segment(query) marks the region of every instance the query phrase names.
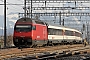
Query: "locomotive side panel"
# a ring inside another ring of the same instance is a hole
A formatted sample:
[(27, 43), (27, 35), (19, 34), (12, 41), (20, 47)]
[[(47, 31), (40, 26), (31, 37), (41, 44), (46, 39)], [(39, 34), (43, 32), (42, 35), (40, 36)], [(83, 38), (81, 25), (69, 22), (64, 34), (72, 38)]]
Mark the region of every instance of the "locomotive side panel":
[(47, 26), (38, 24), (36, 24), (35, 27), (36, 27), (35, 32), (33, 29), (32, 34), (32, 40), (33, 44), (37, 44), (35, 45), (39, 44), (37, 45), (47, 44), (47, 39), (48, 41), (47, 36)]

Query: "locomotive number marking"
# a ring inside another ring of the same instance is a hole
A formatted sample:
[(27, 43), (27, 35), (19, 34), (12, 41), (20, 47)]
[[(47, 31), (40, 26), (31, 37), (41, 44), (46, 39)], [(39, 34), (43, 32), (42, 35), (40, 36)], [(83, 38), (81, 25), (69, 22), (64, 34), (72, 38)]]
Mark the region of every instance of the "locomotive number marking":
[(40, 38), (40, 36), (37, 36), (37, 38)]

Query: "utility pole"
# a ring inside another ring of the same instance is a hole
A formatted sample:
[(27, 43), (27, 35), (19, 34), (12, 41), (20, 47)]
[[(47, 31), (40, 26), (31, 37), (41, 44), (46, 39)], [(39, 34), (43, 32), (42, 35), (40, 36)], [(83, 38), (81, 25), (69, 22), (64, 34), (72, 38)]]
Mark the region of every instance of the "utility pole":
[(25, 4), (24, 9), (24, 15), (26, 19), (26, 0), (24, 0), (24, 6)]
[(87, 24), (87, 41), (89, 44), (89, 39), (88, 34), (89, 36), (88, 26), (88, 22)]
[(4, 48), (6, 48), (6, 0), (4, 0)]
[(30, 19), (30, 0), (28, 0), (28, 6), (29, 4), (28, 9), (28, 15)]
[(61, 25), (61, 11), (59, 14), (59, 25)]
[(64, 18), (63, 21), (62, 25), (64, 26)]
[(31, 19), (32, 17), (32, 0), (31, 1)]

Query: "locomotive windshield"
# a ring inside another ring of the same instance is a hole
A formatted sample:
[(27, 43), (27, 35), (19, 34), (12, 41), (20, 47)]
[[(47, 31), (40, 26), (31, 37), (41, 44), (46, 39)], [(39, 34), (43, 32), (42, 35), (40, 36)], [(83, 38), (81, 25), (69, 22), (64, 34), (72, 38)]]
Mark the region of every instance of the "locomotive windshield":
[(15, 28), (16, 31), (19, 32), (27, 32), (32, 30), (32, 26), (30, 25), (16, 25)]

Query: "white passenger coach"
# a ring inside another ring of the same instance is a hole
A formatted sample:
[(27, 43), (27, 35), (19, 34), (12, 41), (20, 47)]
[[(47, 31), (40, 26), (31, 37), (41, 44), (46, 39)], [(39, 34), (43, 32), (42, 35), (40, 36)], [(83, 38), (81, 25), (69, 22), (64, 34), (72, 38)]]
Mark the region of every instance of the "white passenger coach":
[(82, 41), (82, 36), (81, 32), (75, 29), (69, 28), (62, 26), (60, 26), (48, 25), (48, 38), (49, 42), (56, 43), (81, 43)]

